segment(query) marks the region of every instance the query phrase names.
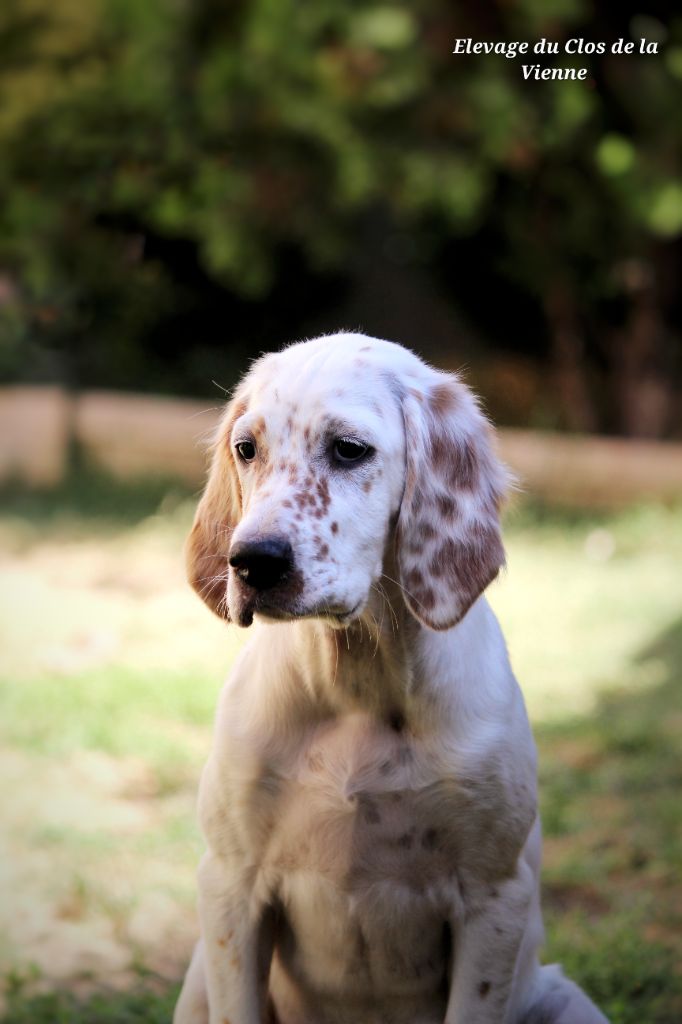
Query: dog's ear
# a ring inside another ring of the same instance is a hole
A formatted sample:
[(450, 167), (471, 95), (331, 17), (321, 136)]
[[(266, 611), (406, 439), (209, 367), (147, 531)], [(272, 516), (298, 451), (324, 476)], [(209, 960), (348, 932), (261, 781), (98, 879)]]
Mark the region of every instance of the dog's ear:
[(499, 507), (510, 478), (492, 447), (492, 429), (471, 392), (455, 375), (434, 372), (431, 382), (419, 390), (411, 387), (403, 393), (402, 403), (406, 437), (406, 482), (396, 530), (396, 556), (404, 597), (410, 611), (426, 626), (439, 630), (450, 628), (459, 621), (504, 565), (505, 557), (500, 533)]
[(189, 581), (202, 600), (219, 616), (229, 621), (226, 592), (228, 568), (228, 557), (232, 534), (241, 516), (241, 492), (230, 441), (232, 428), (236, 419), (246, 411), (246, 399), (234, 398), (228, 405), (219, 425), (213, 444), (212, 460), (208, 479), (196, 512), (192, 528), (185, 547), (187, 573)]

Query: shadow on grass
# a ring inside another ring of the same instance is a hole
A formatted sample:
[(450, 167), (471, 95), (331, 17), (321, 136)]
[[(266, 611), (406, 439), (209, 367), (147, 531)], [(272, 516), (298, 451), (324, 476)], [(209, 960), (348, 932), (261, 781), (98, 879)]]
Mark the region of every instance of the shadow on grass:
[(545, 838), (544, 902), (548, 933), (547, 958), (562, 961), (567, 972), (583, 985), (614, 1021), (630, 1024), (672, 1024), (682, 1019), (682, 894), (680, 887), (682, 851), (682, 618), (648, 645), (633, 662), (632, 677), (640, 686), (610, 693), (591, 717), (536, 729), (540, 753), (541, 797)]

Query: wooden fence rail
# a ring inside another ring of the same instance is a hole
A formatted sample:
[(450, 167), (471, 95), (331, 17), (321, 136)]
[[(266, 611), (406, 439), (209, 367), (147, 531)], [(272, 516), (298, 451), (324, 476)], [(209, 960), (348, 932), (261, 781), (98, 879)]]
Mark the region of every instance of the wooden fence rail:
[[(70, 451), (75, 443), (91, 464), (126, 480), (151, 475), (177, 478), (197, 487), (205, 477), (206, 447), (220, 415), (220, 406), (188, 400), (100, 391), (71, 396), (56, 387), (16, 387), (0, 389), (0, 483), (15, 479), (37, 486), (56, 485), (68, 471)], [(630, 441), (599, 437), (580, 437), (503, 428), (499, 433), (501, 454), (518, 476), (522, 487), (528, 494), (549, 500), (580, 505), (616, 505), (647, 499), (671, 501), (682, 498), (682, 443)]]

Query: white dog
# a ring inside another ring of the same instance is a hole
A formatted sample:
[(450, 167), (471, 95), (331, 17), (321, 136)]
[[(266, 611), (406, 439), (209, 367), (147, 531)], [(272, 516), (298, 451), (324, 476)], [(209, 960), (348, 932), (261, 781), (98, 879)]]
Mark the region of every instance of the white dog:
[(607, 1019), (557, 967), (539, 967), (537, 952), (543, 936), (538, 889), (541, 835), (536, 803), (536, 756), (522, 697), (512, 672), (499, 626), (482, 593), (505, 561), (497, 514), (508, 478), (491, 445), (491, 427), (458, 377), (434, 370), (397, 344), (346, 333), (297, 344), (258, 360), (237, 389), (218, 430), (210, 475), (187, 546), (190, 581), (217, 615), (254, 629), (221, 694), (213, 749), (200, 785), (200, 816), (208, 847), (199, 870), (201, 934), (175, 1013), (175, 1024), (505, 1024), (602, 1024)]

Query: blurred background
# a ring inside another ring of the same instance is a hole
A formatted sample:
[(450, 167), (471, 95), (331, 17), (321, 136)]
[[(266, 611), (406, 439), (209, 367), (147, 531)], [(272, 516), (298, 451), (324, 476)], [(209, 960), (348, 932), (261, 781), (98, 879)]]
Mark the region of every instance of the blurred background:
[[(673, 2), (600, 4), (584, 0), (498, 0), (494, 3), (249, 0), (3, 0), (0, 10), (0, 600), (0, 774), (4, 809), (0, 845), (0, 961), (6, 1022), (166, 1021), (195, 931), (193, 872), (202, 845), (194, 824), (193, 800), (219, 684), (244, 634), (211, 619), (184, 583), (180, 551), (204, 471), (203, 446), (225, 395), (253, 356), (298, 338), (349, 327), (402, 342), (441, 367), (462, 370), (500, 428), (502, 452), (520, 476), (525, 493), (506, 516), (510, 574), (492, 589), (541, 747), (548, 947), (619, 1022), (642, 1024), (682, 1019), (682, 817), (682, 672), (682, 14)], [(458, 37), (476, 40), (568, 40), (656, 42), (657, 54), (538, 57), (452, 56)], [(523, 80), (522, 62), (589, 68), (586, 82)]]

